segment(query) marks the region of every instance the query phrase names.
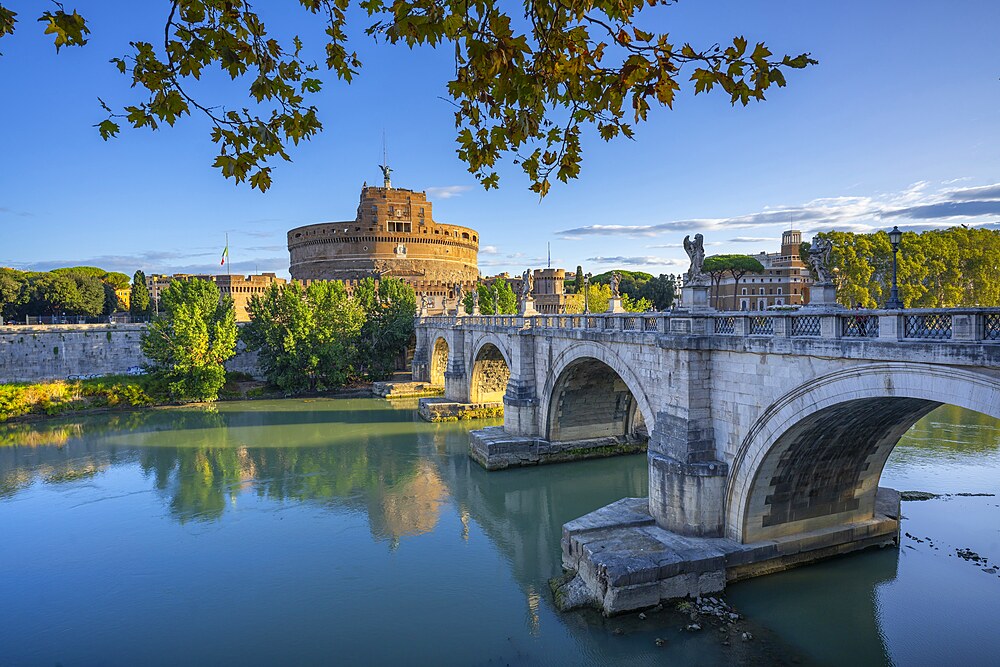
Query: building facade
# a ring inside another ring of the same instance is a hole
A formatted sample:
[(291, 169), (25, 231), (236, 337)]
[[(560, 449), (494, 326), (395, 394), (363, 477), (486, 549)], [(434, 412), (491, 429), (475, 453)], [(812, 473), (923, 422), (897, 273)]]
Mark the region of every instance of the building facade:
[(741, 277), (738, 284), (730, 275), (723, 278), (717, 288), (713, 283), (709, 304), (720, 310), (758, 311), (780, 306), (799, 306), (809, 303), (809, 288), (813, 281), (809, 268), (800, 256), (801, 232), (797, 230), (783, 231), (780, 251), (775, 253), (762, 252), (752, 256), (763, 264), (764, 270), (759, 273), (749, 273)]
[(172, 280), (194, 278), (214, 282), (220, 290), (220, 298), (228, 296), (233, 300), (237, 323), (249, 321), (248, 307), (251, 297), (256, 294), (262, 294), (273, 284), (282, 285), (288, 283), (284, 279), (277, 277), (275, 273), (266, 272), (261, 274), (245, 276), (241, 274), (234, 275), (226, 274), (211, 275), (205, 274), (175, 274), (171, 275), (155, 274), (147, 275), (146, 282), (150, 293), (152, 309), (158, 310), (161, 292), (167, 288)]
[(365, 278), (389, 276), (402, 280), (413, 287), (418, 296), (428, 296), (432, 313), (454, 309), (456, 286), (460, 285), (464, 293), (473, 289), (478, 281), (478, 233), (471, 228), (440, 223), (433, 219), (431, 203), (424, 192), (392, 187), (387, 177), (382, 187), (363, 185), (355, 220), (314, 224), (293, 229), (288, 232), (287, 241), (290, 258), (290, 273), (293, 280), (342, 280), (350, 286)]

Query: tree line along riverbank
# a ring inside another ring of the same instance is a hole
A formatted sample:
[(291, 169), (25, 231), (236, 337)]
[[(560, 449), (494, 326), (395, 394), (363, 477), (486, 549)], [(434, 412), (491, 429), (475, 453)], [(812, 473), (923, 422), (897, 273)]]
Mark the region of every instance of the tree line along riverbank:
[[(161, 296), (162, 313), (141, 333), (141, 352), (149, 361), (142, 375), (119, 375), (60, 381), (0, 384), (0, 422), (21, 418), (37, 418), (87, 410), (126, 409), (217, 400), (327, 393), (391, 377), (414, 334), (415, 294), (407, 284), (393, 278), (363, 281), (350, 293), (340, 281), (300, 284), (273, 285), (266, 293), (252, 297), (248, 307), (252, 321), (237, 330), (231, 298), (221, 298), (217, 285), (193, 278), (173, 281)], [(223, 364), (235, 355), (240, 339), (256, 355), (266, 383), (254, 383), (246, 373), (227, 372)]]

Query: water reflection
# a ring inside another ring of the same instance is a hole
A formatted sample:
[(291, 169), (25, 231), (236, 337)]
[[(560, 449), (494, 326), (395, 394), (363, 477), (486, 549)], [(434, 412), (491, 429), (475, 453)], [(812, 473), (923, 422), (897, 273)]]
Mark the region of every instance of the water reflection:
[[(917, 600), (930, 581), (947, 581), (958, 601), (974, 601), (980, 619), (999, 612), (1000, 582), (971, 567), (953, 572), (956, 559), (917, 542), (901, 550), (875, 551), (733, 586), (729, 597), (758, 630), (760, 641), (724, 647), (713, 633), (682, 633), (664, 617), (645, 621), (556, 614), (545, 582), (560, 572), (559, 542), (563, 523), (622, 497), (646, 495), (647, 471), (643, 456), (487, 473), (467, 457), (469, 424), (425, 424), (416, 420), (412, 407), (394, 408), (384, 402), (316, 400), (224, 404), (215, 409), (158, 410), (0, 428), (0, 520), (9, 538), (0, 553), (0, 570), (22, 575), (0, 580), (0, 622), (0, 663), (102, 662), (108, 652), (84, 647), (93, 640), (83, 628), (108, 624), (107, 642), (138, 663), (182, 661), (186, 652), (145, 655), (121, 634), (158, 646), (164, 639), (152, 618), (174, 618), (169, 631), (202, 638), (191, 645), (209, 661), (318, 662), (335, 650), (346, 662), (413, 662), (415, 651), (439, 664), (544, 663), (556, 654), (576, 662), (621, 664), (816, 661), (824, 664), (911, 662), (922, 631), (942, 602)], [(1000, 424), (942, 408), (921, 421), (899, 446), (885, 469), (885, 483), (899, 488), (951, 493), (991, 491), (1000, 486)], [(903, 506), (912, 530), (1000, 559), (999, 539), (981, 527), (997, 525), (996, 499), (964, 498)], [(204, 629), (228, 613), (246, 645), (226, 645)], [(295, 657), (277, 650), (296, 637)], [(655, 648), (654, 638), (669, 636), (668, 650)], [(986, 637), (989, 650), (1000, 650), (1000, 639)], [(50, 627), (63, 628), (57, 639), (46, 639)], [(925, 653), (946, 661), (949, 644), (944, 651)], [(147, 586), (153, 576), (168, 593)], [(386, 630), (401, 640), (389, 645)], [(965, 589), (979, 586), (981, 598)]]

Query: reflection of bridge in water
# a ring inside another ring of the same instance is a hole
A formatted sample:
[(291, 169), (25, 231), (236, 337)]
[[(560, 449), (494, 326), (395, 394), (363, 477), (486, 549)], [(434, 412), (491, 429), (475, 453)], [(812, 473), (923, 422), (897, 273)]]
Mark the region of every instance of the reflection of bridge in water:
[(595, 596), (610, 613), (654, 605), (664, 598), (719, 591), (729, 582), (839, 553), (898, 541), (898, 495), (877, 487), (884, 464), (901, 435), (935, 406), (950, 404), (1000, 418), (1000, 310), (846, 311), (805, 309), (786, 313), (677, 312), (668, 314), (434, 317), (419, 322), (413, 379), (443, 382), (448, 400), (466, 402), (496, 391), (498, 377), (505, 380), (503, 427), (476, 432), (471, 454), (489, 468), (610, 453), (648, 432), (649, 499), (623, 500), (566, 525), (563, 563), (581, 573), (577, 594)]

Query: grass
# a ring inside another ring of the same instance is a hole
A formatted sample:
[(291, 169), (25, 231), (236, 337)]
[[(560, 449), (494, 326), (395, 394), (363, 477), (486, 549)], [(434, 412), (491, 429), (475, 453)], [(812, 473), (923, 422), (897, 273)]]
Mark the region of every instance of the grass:
[[(0, 423), (20, 418), (39, 416), (54, 416), (87, 410), (116, 409), (131, 409), (170, 404), (175, 402), (170, 396), (165, 382), (151, 375), (136, 376), (111, 375), (90, 379), (27, 383), (0, 384)], [(227, 382), (218, 395), (222, 399), (238, 399), (262, 396), (267, 393), (259, 386), (247, 387), (248, 384), (259, 385), (244, 373), (227, 373)]]

